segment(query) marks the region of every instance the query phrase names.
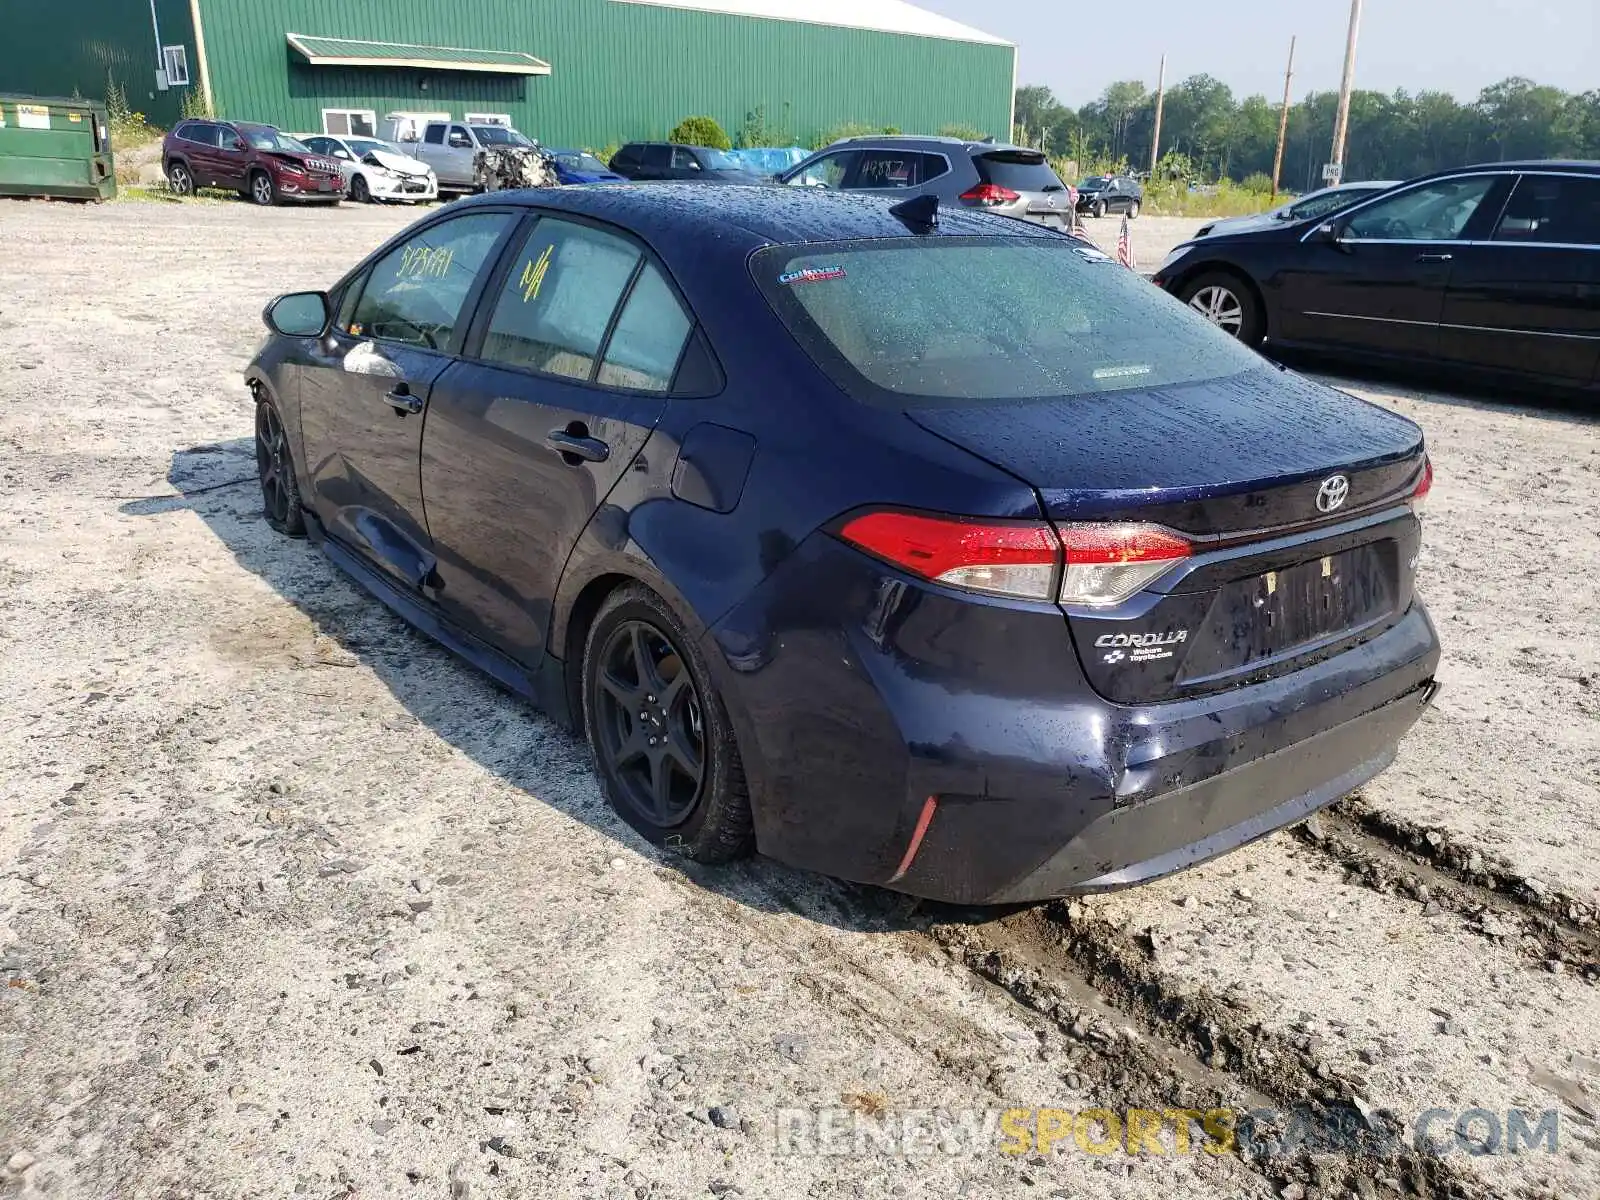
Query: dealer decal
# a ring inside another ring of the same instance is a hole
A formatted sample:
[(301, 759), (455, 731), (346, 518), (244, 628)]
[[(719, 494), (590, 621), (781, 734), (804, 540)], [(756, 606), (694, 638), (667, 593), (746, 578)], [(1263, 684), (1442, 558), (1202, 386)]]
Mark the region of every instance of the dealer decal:
[(846, 277), (845, 268), (838, 266), (806, 268), (780, 275), (777, 282), (782, 285), (788, 285), (819, 282), (838, 279)]
[(1102, 635), (1095, 640), (1095, 648), (1104, 651), (1103, 660), (1107, 665), (1115, 665), (1125, 660), (1141, 663), (1174, 658), (1176, 651), (1172, 648), (1187, 642), (1188, 630), (1182, 629), (1163, 633), (1119, 633)]

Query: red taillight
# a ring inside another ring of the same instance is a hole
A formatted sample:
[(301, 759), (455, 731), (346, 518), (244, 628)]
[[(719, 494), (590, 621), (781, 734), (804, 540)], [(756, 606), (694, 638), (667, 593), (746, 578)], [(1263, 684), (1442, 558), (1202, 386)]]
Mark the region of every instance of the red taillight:
[(977, 591), (1050, 601), (1062, 550), (1053, 530), (1044, 523), (1002, 523), (894, 512), (874, 512), (850, 520), (840, 532), (844, 539), (921, 577)]
[(1060, 593), (1062, 603), (1098, 607), (1120, 604), (1193, 552), (1189, 541), (1159, 526), (1143, 524), (1097, 524), (1083, 523), (1058, 526), (1065, 552), (1065, 570)]
[[(839, 533), (846, 541), (928, 580), (986, 593), (1096, 607), (1120, 604), (1192, 552), (1189, 542), (1158, 526), (1139, 524), (1064, 524), (1057, 528), (1044, 523), (1012, 523), (895, 512), (873, 512), (850, 520)], [(1057, 573), (1064, 565), (1059, 587), (1055, 586)]]
[(986, 206), (995, 206), (1012, 203), (1022, 199), (1020, 194), (1007, 188), (991, 183), (981, 183), (961, 195), (960, 199), (965, 202)]
[(1409, 499), (1413, 510), (1420, 512), (1431, 490), (1434, 474), (1430, 458), (1425, 457), (1422, 476)]

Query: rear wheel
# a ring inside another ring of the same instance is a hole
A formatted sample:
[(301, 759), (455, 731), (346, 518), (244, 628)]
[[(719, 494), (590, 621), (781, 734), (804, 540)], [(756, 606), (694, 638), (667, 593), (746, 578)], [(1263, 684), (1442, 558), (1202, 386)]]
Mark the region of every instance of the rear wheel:
[(187, 164), (180, 161), (169, 163), (167, 170), (167, 176), (169, 188), (175, 195), (187, 197), (195, 193), (195, 184), (194, 179)]
[(291, 537), (302, 537), (307, 530), (285, 431), (280, 417), (270, 401), (262, 400), (257, 403), (256, 420), (256, 452), (263, 503), (263, 513), (269, 525), (277, 531)]
[(1253, 291), (1234, 275), (1218, 272), (1209, 272), (1201, 275), (1188, 283), (1179, 294), (1182, 300), (1221, 329), (1250, 346), (1258, 345), (1265, 335), (1264, 320), (1260, 304)]
[(729, 718), (712, 685), (708, 665), (680, 620), (658, 595), (639, 584), (619, 588), (605, 602), (588, 632), (582, 664), (584, 725), (609, 802), (619, 815), (645, 837), (702, 862), (726, 862), (748, 853), (753, 841), (747, 786)]
[(253, 202), (262, 206), (271, 206), (277, 202), (277, 187), (270, 174), (260, 169), (251, 173), (248, 183), (248, 193)]
[(364, 176), (358, 174), (353, 178), (350, 188), (350, 198), (353, 202), (362, 203), (369, 203), (374, 200), (368, 183)]
[(1137, 219), (1141, 210), (1141, 205), (1139, 201), (1135, 200), (1130, 203), (1127, 214), (1130, 219)]

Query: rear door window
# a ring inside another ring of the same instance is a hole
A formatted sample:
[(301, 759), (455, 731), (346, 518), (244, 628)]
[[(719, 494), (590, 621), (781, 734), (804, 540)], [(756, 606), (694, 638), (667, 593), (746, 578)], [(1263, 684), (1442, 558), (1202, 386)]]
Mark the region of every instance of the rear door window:
[(667, 280), (653, 263), (647, 261), (635, 280), (605, 350), (597, 381), (604, 385), (635, 390), (664, 391), (670, 389), (693, 324)]
[(467, 214), (441, 221), (412, 236), (373, 266), (348, 328), (348, 333), (444, 351), (450, 351), (457, 329), (464, 324), (463, 310), (473, 286), (514, 217), (502, 212)]
[(640, 264), (643, 252), (628, 239), (590, 226), (553, 218), (543, 218), (532, 228), (519, 256), (513, 261), (489, 324), (480, 355), (489, 361), (585, 382), (595, 378), (600, 352), (615, 313)]
[(425, 129), (424, 140), (425, 144), (443, 145), (446, 128), (443, 124), (431, 124)]
[(983, 181), (1018, 192), (1041, 192), (1064, 191), (1064, 186), (1042, 154), (1023, 151), (997, 151), (976, 156), (974, 162)]
[(670, 166), (672, 159), (671, 147), (663, 145), (651, 145), (643, 148), (641, 159), (643, 165), (650, 168), (665, 169)]
[(1493, 237), (1495, 241), (1585, 246), (1600, 246), (1600, 177), (1525, 175), (1517, 183)]
[(909, 151), (868, 149), (861, 151), (858, 167), (852, 187), (872, 190), (893, 189), (920, 186), (945, 171), (947, 167), (943, 159), (936, 156)]

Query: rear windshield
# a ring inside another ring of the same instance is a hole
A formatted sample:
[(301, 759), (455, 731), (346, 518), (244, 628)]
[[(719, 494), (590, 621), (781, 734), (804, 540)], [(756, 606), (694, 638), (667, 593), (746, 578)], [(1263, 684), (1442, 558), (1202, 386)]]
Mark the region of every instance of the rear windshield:
[(986, 182), (1021, 192), (1046, 192), (1065, 191), (1064, 185), (1042, 155), (1017, 153), (996, 152), (979, 156), (974, 160), (980, 175)]
[(768, 247), (751, 258), (755, 279), (789, 329), (834, 381), (858, 399), (891, 407), (1084, 395), (1202, 381), (1263, 369), (1262, 360), (1193, 311), (1095, 249), (1066, 237), (933, 237)]

